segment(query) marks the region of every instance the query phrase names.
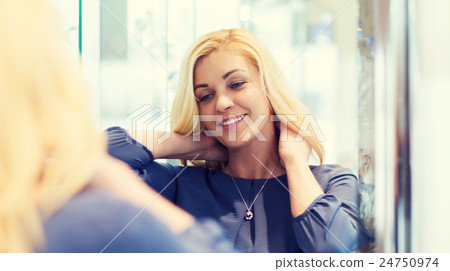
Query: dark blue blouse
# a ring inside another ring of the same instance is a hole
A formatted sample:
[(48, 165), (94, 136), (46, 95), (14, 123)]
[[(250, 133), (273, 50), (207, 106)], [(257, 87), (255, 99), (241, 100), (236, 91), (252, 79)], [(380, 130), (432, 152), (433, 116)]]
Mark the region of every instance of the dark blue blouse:
[[(125, 162), (133, 168), (145, 182), (177, 205), (198, 218), (214, 218), (221, 224), (237, 249), (243, 252), (352, 252), (372, 240), (371, 236), (359, 218), (357, 184), (357, 177), (348, 169), (335, 165), (310, 166), (312, 172), (321, 186), (325, 194), (318, 197), (303, 214), (292, 218), (287, 179), (287, 174), (269, 180), (252, 207), (254, 218), (249, 221), (244, 219), (246, 208), (230, 176), (224, 173), (220, 169), (212, 170), (202, 167), (185, 167), (155, 162), (150, 151), (144, 146), (132, 139), (124, 129), (117, 126), (107, 129), (109, 141), (109, 154)], [(266, 179), (250, 179), (234, 178), (244, 198), (249, 206), (264, 183)]]

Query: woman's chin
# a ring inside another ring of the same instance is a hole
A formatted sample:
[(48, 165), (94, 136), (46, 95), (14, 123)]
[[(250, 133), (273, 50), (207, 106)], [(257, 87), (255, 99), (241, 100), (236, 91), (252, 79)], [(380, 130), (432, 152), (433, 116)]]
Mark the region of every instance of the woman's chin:
[(232, 150), (242, 149), (249, 145), (250, 145), (251, 141), (255, 140), (254, 136), (249, 137), (251, 138), (247, 138), (241, 137), (242, 138), (237, 137), (236, 139), (232, 139), (221, 137), (223, 138), (218, 139), (227, 149)]

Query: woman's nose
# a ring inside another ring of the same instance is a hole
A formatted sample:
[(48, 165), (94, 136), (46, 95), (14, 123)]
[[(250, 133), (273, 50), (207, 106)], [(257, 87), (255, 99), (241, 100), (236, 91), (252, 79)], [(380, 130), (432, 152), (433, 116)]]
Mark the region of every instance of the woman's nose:
[(234, 104), (231, 98), (226, 95), (220, 95), (217, 100), (216, 107), (216, 111), (220, 112), (224, 112), (233, 107), (234, 105)]

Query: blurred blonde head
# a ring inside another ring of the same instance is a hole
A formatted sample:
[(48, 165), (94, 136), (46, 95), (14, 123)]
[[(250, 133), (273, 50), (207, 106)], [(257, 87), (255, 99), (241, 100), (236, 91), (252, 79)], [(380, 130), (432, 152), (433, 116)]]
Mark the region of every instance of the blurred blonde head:
[(60, 26), (55, 13), (45, 0), (24, 0), (18, 1), (0, 0), (0, 72), (0, 252), (26, 252), (35, 250), (38, 244), (43, 245), (42, 220), (87, 184), (94, 168), (95, 162), (102, 155), (104, 147), (103, 139), (96, 131), (90, 114), (87, 87), (77, 66), (72, 64), (67, 55)]
[[(286, 80), (275, 60), (265, 46), (256, 36), (249, 32), (241, 29), (228, 29), (209, 33), (199, 38), (190, 48), (181, 66), (180, 86), (175, 97), (172, 109), (171, 121), (172, 129), (175, 132), (186, 135), (190, 135), (194, 133), (194, 127), (200, 126), (200, 132), (205, 128), (198, 122), (198, 118), (193, 117), (198, 115), (197, 103), (194, 94), (193, 78), (196, 65), (200, 59), (210, 54), (219, 50), (224, 50), (239, 54), (247, 59), (248, 62), (257, 68), (263, 89), (263, 93), (266, 95), (273, 110), (276, 115), (293, 115), (297, 116), (297, 122), (288, 122), (288, 127), (294, 131), (298, 131), (311, 146), (315, 154), (322, 164), (324, 153), (323, 146), (316, 136), (307, 136), (309, 133), (302, 128), (302, 123), (306, 115), (311, 114), (308, 110), (295, 96), (290, 90)], [(199, 166), (206, 166), (211, 168), (223, 167), (224, 164), (208, 161), (196, 161), (192, 164)], [(181, 162), (186, 166), (186, 161), (182, 160)]]

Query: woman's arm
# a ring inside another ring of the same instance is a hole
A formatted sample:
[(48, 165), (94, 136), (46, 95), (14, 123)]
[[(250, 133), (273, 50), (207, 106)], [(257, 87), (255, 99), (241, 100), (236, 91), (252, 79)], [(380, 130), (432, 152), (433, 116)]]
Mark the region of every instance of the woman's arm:
[(148, 148), (152, 152), (154, 159), (158, 159), (162, 158), (169, 159), (181, 159), (190, 160), (197, 156), (196, 160), (223, 161), (227, 161), (228, 155), (226, 148), (222, 145), (213, 137), (209, 137), (203, 133), (196, 139), (191, 135), (183, 135), (173, 132), (168, 133), (159, 131), (149, 131), (141, 130), (139, 131), (131, 131), (130, 133), (133, 138)]
[(325, 193), (317, 198), (302, 215), (294, 218), (293, 227), (299, 247), (305, 252), (350, 252), (360, 248), (367, 243), (373, 240), (372, 234), (367, 230), (359, 216), (357, 180), (356, 176), (348, 169), (335, 165), (323, 165), (312, 168), (314, 173)]
[(107, 155), (100, 163), (90, 184), (92, 187), (104, 189), (116, 197), (142, 208), (156, 217), (170, 228), (173, 233), (182, 233), (194, 224), (194, 219), (191, 215), (179, 208), (159, 194), (140, 180), (138, 176), (124, 163)]
[[(305, 252), (350, 252), (359, 248), (373, 238), (364, 226), (360, 219), (357, 204), (357, 179), (350, 171), (338, 166), (322, 166), (322, 171), (313, 173), (307, 163), (310, 152), (310, 145), (304, 140), (295, 140), (297, 134), (289, 130), (284, 126), (284, 131), (288, 133), (287, 140), (279, 142), (280, 157), (286, 168), (290, 193), (291, 211), (294, 218), (293, 225), (299, 247)], [(315, 176), (320, 179), (322, 186), (318, 182)], [(286, 138), (282, 134), (279, 138)]]
[(311, 149), (306, 140), (300, 140), (296, 133), (286, 127), (285, 123), (280, 123), (281, 132), (279, 146), (279, 152), (282, 163), (286, 170), (288, 178), (288, 183), (290, 194), (291, 211), (293, 216), (296, 217), (304, 213), (307, 208), (311, 205), (317, 197), (323, 194), (323, 191), (316, 179), (312, 173), (308, 164), (308, 160)]
[(183, 167), (164, 163), (159, 163), (152, 161), (156, 158), (176, 158), (190, 160), (200, 160), (204, 159), (212, 161), (222, 160), (228, 157), (226, 149), (213, 138), (200, 137), (200, 141), (195, 141), (189, 136), (184, 136), (174, 133), (169, 137), (164, 140), (154, 134), (146, 136), (147, 140), (141, 140), (145, 143), (154, 141), (159, 144), (147, 144), (151, 150), (136, 140), (124, 129), (120, 127), (111, 127), (106, 130), (108, 141), (108, 152), (111, 156), (120, 160), (127, 164), (150, 186), (157, 191), (164, 191), (164, 196), (170, 200), (175, 200), (176, 190), (176, 185), (166, 186), (175, 179)]

